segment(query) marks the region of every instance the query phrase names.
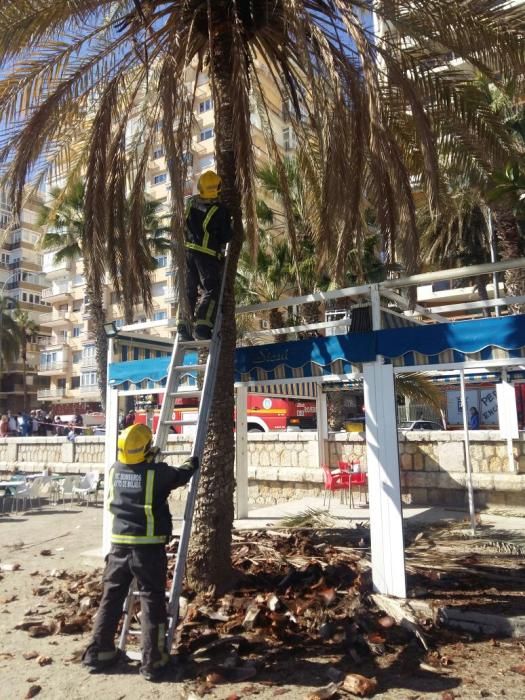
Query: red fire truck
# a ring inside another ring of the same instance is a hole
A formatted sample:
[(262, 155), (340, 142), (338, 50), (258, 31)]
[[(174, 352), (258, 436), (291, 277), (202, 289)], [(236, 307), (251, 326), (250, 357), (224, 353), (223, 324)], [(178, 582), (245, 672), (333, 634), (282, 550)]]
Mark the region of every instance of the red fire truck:
[[(247, 424), (249, 432), (316, 430), (316, 404), (314, 400), (308, 400), (292, 398), (281, 398), (260, 394), (248, 394)], [(197, 417), (198, 399), (193, 397), (176, 399), (176, 407), (173, 413), (173, 419), (191, 421), (193, 417), (196, 423)], [(149, 423), (155, 432), (159, 414), (159, 408), (153, 408), (149, 410), (140, 409), (136, 411), (135, 422)], [(192, 424), (181, 426), (177, 425), (172, 427), (175, 433), (192, 433), (195, 429)], [(158, 401), (162, 401), (161, 395)]]

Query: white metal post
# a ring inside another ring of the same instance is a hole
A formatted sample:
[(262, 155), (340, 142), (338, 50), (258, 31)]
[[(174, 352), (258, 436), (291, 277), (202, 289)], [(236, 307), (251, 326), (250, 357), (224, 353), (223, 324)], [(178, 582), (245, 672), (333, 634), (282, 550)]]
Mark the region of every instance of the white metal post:
[(109, 367), (114, 358), (114, 338), (110, 337), (108, 340), (108, 359), (107, 363), (108, 373), (108, 379), (106, 391), (105, 452), (104, 493), (103, 529), (102, 546), (103, 557), (109, 552), (111, 544), (111, 515), (107, 507), (109, 490), (109, 470), (115, 461), (118, 435), (118, 421), (119, 393), (118, 389), (110, 386), (109, 381)]
[(369, 490), (371, 541), (372, 561), (372, 578), (374, 589), (383, 594), (406, 598), (406, 592), (402, 508), (401, 498), (394, 376), (392, 365), (385, 365), (380, 361), (363, 364), (364, 393), (366, 424), (366, 442)]
[(460, 386), (462, 409), (464, 432), (465, 454), (467, 478), (467, 484), (469, 511), (471, 523), (472, 533), (474, 533), (476, 528), (475, 505), (474, 500), (474, 495), (472, 479), (472, 471), (470, 455), (470, 447), (467, 410), (468, 410), (466, 398), (464, 369), (460, 369)]
[(328, 464), (327, 444), (328, 436), (327, 396), (322, 390), (322, 385), (320, 382), (317, 386), (316, 413), (317, 425), (318, 447), (318, 458), (320, 468), (324, 464)]
[(371, 311), (372, 315), (372, 330), (380, 330), (382, 326), (381, 323), (381, 303), (379, 289), (379, 284), (374, 284), (370, 286)]
[(248, 390), (247, 386), (241, 384), (236, 387), (236, 435), (235, 439), (236, 459), (236, 494), (237, 518), (247, 518), (249, 509), (248, 506), (248, 450), (247, 446), (248, 440), (247, 420)]
[(506, 368), (503, 368), (501, 374), (501, 383), (496, 385), (498, 407), (499, 423), (501, 436), (506, 438), (508, 462), (508, 469), (510, 473), (517, 473), (516, 463), (514, 458), (513, 443), (513, 439), (519, 439), (519, 431), (516, 401), (516, 396), (514, 386), (508, 382), (508, 374)]

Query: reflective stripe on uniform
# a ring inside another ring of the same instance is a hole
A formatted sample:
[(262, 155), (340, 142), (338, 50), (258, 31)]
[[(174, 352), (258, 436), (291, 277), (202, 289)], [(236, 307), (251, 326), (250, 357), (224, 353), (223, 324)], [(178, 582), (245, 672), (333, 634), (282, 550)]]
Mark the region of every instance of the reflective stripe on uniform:
[(208, 243), (210, 234), (207, 227), (211, 219), (215, 213), (219, 208), (215, 205), (210, 208), (203, 222), (203, 227), (204, 235), (202, 244), (204, 248), (208, 249)]
[(152, 509), (153, 499), (153, 491), (155, 475), (155, 470), (147, 470), (146, 480), (145, 497), (144, 508), (146, 520), (146, 536), (150, 537), (154, 535), (154, 517)]
[[(220, 253), (208, 247), (210, 233), (207, 228), (210, 221), (214, 214), (218, 211), (219, 207), (217, 205), (213, 205), (206, 214), (202, 226), (204, 234), (202, 244), (198, 244), (190, 242), (185, 242), (185, 248), (193, 250), (218, 258), (220, 257)], [(187, 209), (186, 218), (188, 217), (191, 209), (191, 204)]]
[(185, 245), (186, 249), (194, 250), (214, 257), (219, 258), (220, 254), (216, 251), (209, 248), (206, 248), (200, 245), (188, 242), (186, 242)]
[(111, 651), (101, 651), (97, 652), (97, 660), (100, 661), (106, 661), (114, 658), (117, 654), (117, 650), (113, 650)]
[(167, 535), (150, 536), (132, 535), (126, 535), (112, 534), (111, 538), (111, 542), (115, 544), (127, 544), (131, 545), (136, 544), (156, 544), (165, 543), (167, 540)]

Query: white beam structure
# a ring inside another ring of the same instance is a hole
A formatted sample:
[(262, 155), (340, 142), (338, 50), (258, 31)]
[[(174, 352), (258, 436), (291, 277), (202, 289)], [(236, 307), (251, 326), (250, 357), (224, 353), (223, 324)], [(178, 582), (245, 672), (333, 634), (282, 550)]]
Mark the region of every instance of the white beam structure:
[(318, 449), (318, 454), (319, 466), (321, 466), (328, 463), (328, 448), (327, 444), (328, 436), (327, 396), (322, 390), (322, 384), (319, 382), (317, 389), (316, 411), (317, 427)]
[(235, 402), (236, 408), (236, 433), (235, 437), (236, 465), (236, 515), (237, 519), (248, 518), (248, 450), (247, 439), (248, 435), (247, 422), (248, 394), (248, 389), (246, 385), (237, 385)]
[(363, 364), (366, 434), (366, 445), (368, 476), (372, 566), (372, 578), (374, 589), (383, 594), (406, 598), (403, 528), (396, 410), (396, 398), (392, 365), (386, 365), (379, 361)]
[[(104, 557), (108, 554), (111, 544), (111, 515), (108, 509), (109, 493), (109, 470), (116, 460), (118, 433), (119, 391), (111, 387), (108, 382), (106, 393), (106, 418), (105, 441), (104, 496), (102, 552)], [(108, 349), (107, 370), (109, 379), (109, 368), (114, 359), (114, 347), (115, 339), (111, 336), (108, 340)]]
[(470, 454), (470, 442), (469, 438), (468, 411), (465, 387), (465, 377), (464, 370), (460, 369), (460, 387), (464, 433), (465, 460), (466, 464), (467, 482), (468, 503), (471, 525), (472, 534), (475, 534), (476, 526), (476, 521), (474, 495), (472, 476), (472, 470)]

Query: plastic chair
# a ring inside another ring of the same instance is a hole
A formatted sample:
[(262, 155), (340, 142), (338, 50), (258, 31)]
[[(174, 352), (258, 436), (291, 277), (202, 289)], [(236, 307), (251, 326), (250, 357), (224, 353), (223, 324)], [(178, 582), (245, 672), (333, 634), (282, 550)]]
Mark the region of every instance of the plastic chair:
[(326, 505), (326, 498), (328, 493), (328, 509), (330, 509), (331, 498), (333, 492), (340, 491), (342, 492), (342, 497), (346, 497), (346, 502), (348, 502), (348, 493), (350, 489), (350, 482), (349, 475), (342, 473), (333, 474), (327, 465), (322, 465), (324, 480), (324, 487), (325, 491), (323, 504)]
[(39, 498), (43, 477), (37, 477), (29, 484), (24, 484), (21, 488), (17, 488), (13, 496), (15, 507), (15, 512), (18, 512), (18, 502), (22, 499), (22, 509), (25, 510), (27, 500), (29, 500), (29, 507), (32, 508), (33, 504), (33, 499), (39, 499)]
[(78, 501), (83, 500), (89, 505), (92, 497), (94, 497), (94, 504), (96, 504), (99, 478), (98, 472), (90, 472), (83, 476), (78, 485), (72, 487), (73, 495), (77, 496)]
[(352, 487), (357, 486), (359, 489), (359, 498), (360, 504), (362, 501), (362, 495), (364, 492), (365, 498), (365, 503), (368, 503), (368, 486), (367, 473), (358, 471), (360, 472), (353, 472), (349, 475), (350, 477), (350, 485), (352, 496), (352, 505), (353, 503), (353, 498)]
[(65, 500), (68, 495), (70, 498), (70, 505), (72, 505), (75, 492), (75, 488), (80, 487), (80, 477), (77, 475), (70, 475), (65, 477), (62, 481), (57, 484), (56, 498), (56, 502), (58, 505), (62, 498), (62, 503), (65, 504)]

